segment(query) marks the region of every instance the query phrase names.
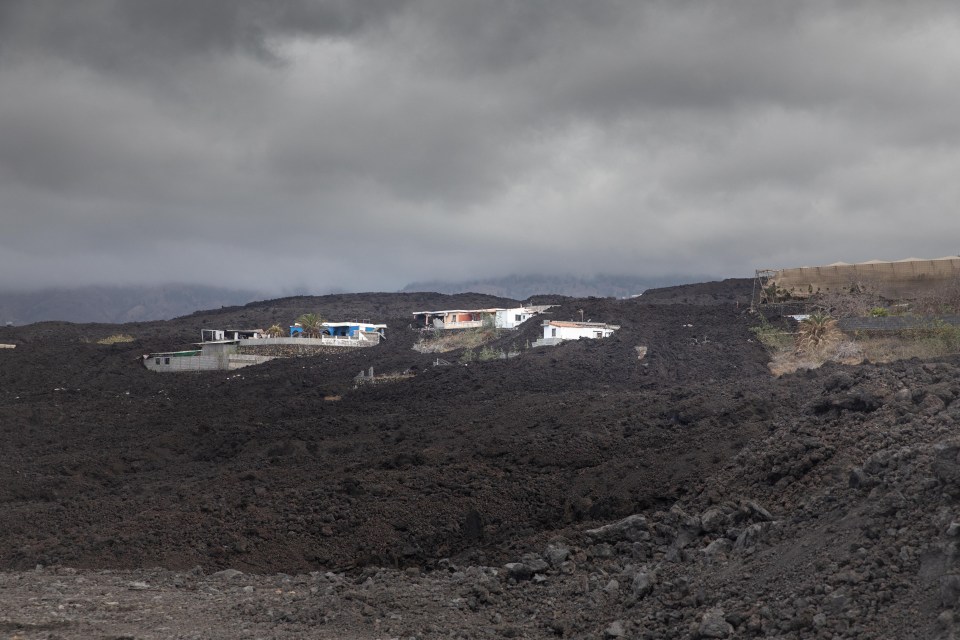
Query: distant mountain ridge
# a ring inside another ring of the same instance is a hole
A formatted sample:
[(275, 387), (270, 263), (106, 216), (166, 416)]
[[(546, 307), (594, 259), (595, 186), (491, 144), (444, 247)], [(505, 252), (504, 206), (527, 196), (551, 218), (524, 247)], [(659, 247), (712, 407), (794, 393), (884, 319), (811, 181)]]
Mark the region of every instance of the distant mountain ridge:
[(544, 294), (555, 294), (573, 297), (609, 297), (624, 298), (638, 295), (649, 289), (707, 281), (713, 279), (708, 276), (667, 276), (649, 277), (600, 274), (589, 278), (557, 275), (514, 275), (503, 277), (452, 282), (436, 281), (415, 282), (404, 287), (401, 292), (427, 291), (448, 294), (474, 292), (521, 300), (526, 300), (532, 296)]
[(65, 321), (79, 323), (119, 323), (170, 319), (197, 311), (244, 304), (264, 297), (262, 292), (201, 285), (179, 284), (144, 286), (90, 286), (49, 289), (25, 292), (0, 291), (0, 324), (21, 325), (44, 321)]
[[(166, 320), (200, 311), (209, 311), (275, 298), (277, 293), (202, 285), (172, 283), (161, 285), (94, 285), (69, 288), (52, 288), (30, 291), (0, 291), (0, 325), (22, 325), (45, 321), (62, 321), (78, 323), (119, 323), (161, 320)], [(520, 275), (455, 282), (432, 281), (414, 282), (404, 287), (399, 293), (431, 292), (450, 295), (468, 293), (475, 293), (516, 300), (527, 300), (536, 295), (559, 295), (579, 298), (594, 297), (625, 298), (642, 294), (645, 290), (708, 281), (707, 276), (668, 276), (646, 277), (602, 274), (590, 277), (555, 275)], [(303, 294), (295, 291), (284, 294), (289, 297)]]

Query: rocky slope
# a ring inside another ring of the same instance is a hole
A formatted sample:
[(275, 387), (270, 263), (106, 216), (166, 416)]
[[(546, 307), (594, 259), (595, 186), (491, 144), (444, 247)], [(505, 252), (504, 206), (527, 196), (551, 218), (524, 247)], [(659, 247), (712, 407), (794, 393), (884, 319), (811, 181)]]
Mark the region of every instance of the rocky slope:
[[(391, 312), (389, 344), (375, 354), (279, 361), (234, 373), (163, 377), (135, 368), (138, 349), (182, 334), (199, 319), (125, 327), (144, 336), (138, 344), (103, 347), (78, 341), (102, 328), (36, 325), (0, 335), (19, 348), (0, 354), (0, 426), (5, 443), (1, 482), (0, 628), (28, 637), (88, 637), (95, 634), (158, 637), (482, 638), (486, 637), (661, 638), (951, 638), (960, 589), (956, 542), (960, 535), (960, 438), (954, 434), (960, 399), (958, 360), (826, 368), (773, 380), (749, 331), (751, 319), (741, 304), (676, 305), (676, 294), (657, 301), (565, 300), (554, 317), (588, 316), (623, 324), (615, 338), (524, 352), (516, 359), (441, 368), (409, 349), (416, 335), (405, 326), (403, 297), (375, 302)], [(394, 384), (352, 390), (351, 376), (368, 362), (380, 370), (414, 368), (416, 377)], [(278, 301), (232, 311), (255, 319), (293, 310), (296, 303)], [(521, 343), (537, 331), (533, 323), (509, 339)], [(636, 359), (637, 344), (650, 348), (645, 360)], [(362, 306), (361, 297), (338, 302)]]

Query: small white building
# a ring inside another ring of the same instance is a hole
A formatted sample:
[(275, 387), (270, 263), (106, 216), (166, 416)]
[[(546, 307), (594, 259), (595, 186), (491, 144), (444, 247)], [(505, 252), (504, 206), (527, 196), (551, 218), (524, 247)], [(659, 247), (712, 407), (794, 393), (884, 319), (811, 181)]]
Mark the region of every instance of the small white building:
[(201, 342), (212, 342), (232, 340), (259, 339), (265, 337), (265, 333), (262, 329), (242, 330), (230, 329), (226, 330), (208, 329), (201, 329)]
[(496, 309), (495, 324), (496, 328), (510, 329), (514, 329), (528, 319), (549, 309), (553, 305), (534, 305), (516, 308), (504, 309)]
[(621, 326), (604, 323), (549, 320), (543, 322), (543, 337), (532, 345), (536, 346), (549, 346), (558, 344), (563, 341), (568, 340), (605, 338), (610, 336)]

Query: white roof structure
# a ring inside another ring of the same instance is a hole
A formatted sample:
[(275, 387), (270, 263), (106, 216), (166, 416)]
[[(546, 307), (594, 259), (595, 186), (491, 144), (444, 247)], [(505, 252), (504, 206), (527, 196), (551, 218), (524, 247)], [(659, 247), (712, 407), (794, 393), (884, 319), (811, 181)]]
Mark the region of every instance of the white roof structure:
[(437, 315), (453, 313), (493, 313), (497, 311), (503, 310), (506, 308), (485, 308), (483, 309), (455, 309), (445, 310), (423, 311), (417, 311), (411, 313), (414, 315)]
[(600, 328), (619, 329), (620, 325), (615, 325), (599, 322), (575, 321), (545, 320), (543, 325), (571, 328)]
[(353, 326), (360, 326), (378, 328), (387, 328), (387, 324), (379, 324), (368, 322), (349, 321), (345, 322), (325, 322), (321, 323), (321, 326), (330, 327)]

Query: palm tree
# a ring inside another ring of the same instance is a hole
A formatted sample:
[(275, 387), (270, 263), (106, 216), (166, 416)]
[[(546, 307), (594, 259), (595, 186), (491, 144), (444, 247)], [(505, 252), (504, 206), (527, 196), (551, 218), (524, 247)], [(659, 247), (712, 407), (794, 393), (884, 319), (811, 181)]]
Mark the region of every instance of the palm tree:
[(297, 320), (303, 328), (305, 337), (320, 337), (322, 330), (323, 317), (319, 314), (315, 313), (308, 313), (300, 316)]
[(811, 315), (800, 322), (797, 334), (797, 351), (802, 352), (812, 352), (836, 341), (840, 335), (837, 320), (822, 312), (818, 312)]
[(279, 325), (275, 324), (268, 328), (265, 332), (267, 336), (275, 338), (276, 337), (281, 337), (285, 334), (283, 330)]

